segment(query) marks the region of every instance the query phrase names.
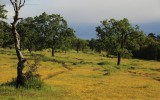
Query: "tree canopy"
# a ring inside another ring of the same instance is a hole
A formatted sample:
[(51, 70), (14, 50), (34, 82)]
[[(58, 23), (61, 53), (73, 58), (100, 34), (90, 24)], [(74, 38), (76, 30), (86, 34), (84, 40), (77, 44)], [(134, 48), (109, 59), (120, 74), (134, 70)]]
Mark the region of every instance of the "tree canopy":
[(22, 20), (18, 23), (18, 30), (21, 35), (22, 39), (23, 47), (28, 49), (30, 52), (32, 49), (36, 50), (40, 50), (48, 48), (51, 48), (52, 50), (52, 56), (54, 56), (54, 50), (57, 49), (61, 49), (66, 51), (69, 48), (71, 48), (71, 42), (74, 37), (75, 39), (75, 35), (74, 32), (75, 32), (72, 28), (68, 27), (67, 22), (63, 17), (57, 14), (53, 14), (49, 15), (45, 12), (40, 15), (33, 18), (31, 17), (26, 18)]
[(143, 38), (144, 34), (139, 28), (137, 25), (134, 27), (130, 24), (127, 18), (125, 18), (121, 20), (117, 20), (113, 19), (101, 21), (101, 25), (96, 28), (98, 38), (100, 39), (102, 44), (103, 44), (103, 48), (110, 54), (110, 53), (115, 54), (117, 54), (118, 58), (117, 65), (120, 65), (121, 56), (131, 55), (132, 54), (132, 50), (136, 49), (140, 49), (139, 48), (140, 43)]

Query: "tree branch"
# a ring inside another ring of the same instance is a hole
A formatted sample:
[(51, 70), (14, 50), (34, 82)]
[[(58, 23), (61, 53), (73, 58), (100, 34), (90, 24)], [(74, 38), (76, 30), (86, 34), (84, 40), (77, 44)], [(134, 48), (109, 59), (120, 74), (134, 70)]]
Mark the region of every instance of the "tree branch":
[(21, 4), (21, 0), (20, 0), (19, 4), (19, 8)]
[(11, 0), (10, 1), (13, 6), (15, 12), (16, 10), (16, 8), (14, 2)]
[(26, 1), (26, 0), (23, 1), (23, 5), (22, 3), (22, 0), (20, 0), (20, 1), (19, 5), (20, 3), (19, 8), (20, 10), (24, 5)]

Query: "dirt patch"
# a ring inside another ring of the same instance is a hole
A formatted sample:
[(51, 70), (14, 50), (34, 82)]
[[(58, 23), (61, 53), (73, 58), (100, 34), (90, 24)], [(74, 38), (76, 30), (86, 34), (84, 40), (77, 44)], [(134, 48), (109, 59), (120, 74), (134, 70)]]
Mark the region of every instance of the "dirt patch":
[(160, 77), (156, 77), (152, 79), (156, 80), (160, 82)]
[(106, 72), (102, 75), (106, 76), (110, 75), (110, 70), (109, 69), (105, 69), (104, 72)]
[(62, 63), (62, 66), (67, 69), (69, 70), (73, 70), (72, 69), (68, 67), (65, 63)]
[(45, 78), (43, 80), (49, 79), (58, 75), (65, 73), (67, 71), (59, 71), (61, 72), (57, 72), (53, 74), (49, 75)]
[(130, 74), (137, 75), (145, 77), (151, 78), (155, 80), (160, 82), (160, 77), (156, 77), (159, 76), (155, 73), (144, 73), (132, 71), (128, 71)]
[(160, 69), (151, 69), (149, 70), (160, 72)]

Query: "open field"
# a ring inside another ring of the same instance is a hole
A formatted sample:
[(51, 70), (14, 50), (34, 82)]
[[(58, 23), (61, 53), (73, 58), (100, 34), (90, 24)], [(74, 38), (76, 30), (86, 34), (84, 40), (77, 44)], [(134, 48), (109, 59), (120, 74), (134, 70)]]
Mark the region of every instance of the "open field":
[[(134, 59), (122, 59), (121, 65), (117, 67), (116, 63), (117, 59), (115, 58), (107, 58), (102, 55), (104, 54), (99, 54), (92, 52), (86, 54), (81, 52), (77, 54), (75, 51), (71, 51), (66, 54), (62, 52), (56, 53), (56, 57), (50, 57), (51, 54), (50, 50), (44, 50), (46, 51), (36, 52), (35, 53), (43, 55), (40, 60), (38, 71), (40, 73), (41, 77), (45, 84), (45, 86), (40, 90), (34, 90), (18, 89), (18, 90), (13, 87), (4, 86), (0, 86), (0, 100), (160, 100), (160, 62), (154, 61), (149, 61)], [(14, 50), (0, 49), (0, 82), (1, 84), (11, 80), (12, 78), (16, 77), (16, 69), (17, 59)], [(23, 51), (24, 56), (31, 62), (30, 55), (27, 51)]]

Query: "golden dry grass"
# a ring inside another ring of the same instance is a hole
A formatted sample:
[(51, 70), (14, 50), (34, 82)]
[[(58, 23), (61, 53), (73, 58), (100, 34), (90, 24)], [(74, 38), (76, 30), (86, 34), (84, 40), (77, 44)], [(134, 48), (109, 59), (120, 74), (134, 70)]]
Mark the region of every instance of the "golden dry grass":
[[(106, 58), (101, 55), (92, 53), (87, 54), (81, 53), (78, 54), (73, 51), (66, 54), (62, 53), (56, 53), (56, 57), (51, 57), (49, 52), (46, 50), (42, 53), (47, 57), (48, 61), (41, 61), (39, 67), (38, 71), (41, 75), (41, 78), (44, 80), (45, 84), (56, 89), (53, 91), (48, 90), (47, 95), (42, 96), (43, 92), (38, 94), (40, 96), (34, 98), (41, 100), (53, 100), (53, 98), (56, 100), (95, 100), (158, 100), (160, 91), (160, 81), (158, 80), (160, 75), (160, 62), (153, 61), (149, 61), (134, 59), (122, 59), (122, 64), (119, 69), (117, 69), (116, 58)], [(16, 59), (15, 55), (0, 54), (1, 58), (0, 59), (0, 83), (3, 83), (11, 79), (16, 76)], [(54, 59), (64, 62), (69, 69), (65, 68), (61, 63), (54, 62), (53, 58)], [(26, 95), (23, 99), (34, 99)], [(105, 65), (97, 65), (101, 62), (105, 62)], [(103, 75), (107, 73), (110, 75)], [(21, 95), (19, 99), (22, 99)], [(1, 98), (1, 93), (0, 96)]]

